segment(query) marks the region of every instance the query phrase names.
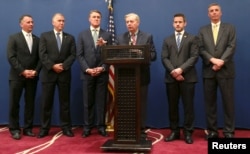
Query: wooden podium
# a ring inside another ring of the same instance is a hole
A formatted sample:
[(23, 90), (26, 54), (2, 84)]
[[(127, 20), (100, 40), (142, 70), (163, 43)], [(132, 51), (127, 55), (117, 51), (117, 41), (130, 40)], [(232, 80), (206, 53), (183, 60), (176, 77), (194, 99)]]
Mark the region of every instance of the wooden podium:
[(115, 106), (114, 129), (114, 139), (111, 139), (105, 142), (101, 147), (104, 150), (111, 150), (134, 151), (150, 151), (152, 146), (152, 142), (150, 140), (146, 140), (141, 137), (141, 98), (146, 96), (140, 96), (140, 90), (141, 80), (140, 82), (141, 74), (141, 69), (139, 69), (145, 65), (149, 65), (150, 61), (150, 53), (148, 45), (138, 45), (130, 46), (118, 45), (116, 46), (107, 46), (103, 47), (101, 55), (103, 60), (106, 64), (114, 65), (115, 71)]

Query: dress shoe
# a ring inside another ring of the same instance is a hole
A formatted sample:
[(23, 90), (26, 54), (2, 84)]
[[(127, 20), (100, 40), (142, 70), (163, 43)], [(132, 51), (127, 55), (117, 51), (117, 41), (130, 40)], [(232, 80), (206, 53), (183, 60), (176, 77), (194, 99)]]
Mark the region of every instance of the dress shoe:
[(105, 137), (107, 137), (109, 135), (105, 132), (107, 131), (100, 129), (102, 130), (98, 130), (99, 134)]
[(167, 137), (166, 137), (164, 141), (167, 142), (172, 141), (178, 139), (180, 139), (180, 133), (171, 132), (171, 134)]
[(234, 138), (234, 135), (231, 133), (227, 133), (223, 135), (225, 136), (223, 137), (228, 138)]
[(192, 135), (189, 135), (185, 136), (185, 142), (188, 144), (193, 144), (193, 140), (191, 136)]
[(67, 130), (63, 130), (63, 135), (67, 136), (68, 137), (74, 137), (74, 135), (72, 131), (73, 130), (68, 129)]
[(21, 138), (21, 136), (19, 132), (15, 132), (11, 133), (13, 139), (18, 140), (22, 139)]
[(207, 134), (205, 138), (207, 140), (210, 138), (218, 138), (218, 136), (219, 138), (218, 133), (214, 132), (211, 132)]
[(26, 136), (35, 137), (35, 134), (30, 130), (25, 130), (24, 132), (23, 130), (23, 135)]
[(37, 138), (42, 138), (48, 135), (48, 131), (44, 130), (41, 130), (38, 135)]
[(88, 131), (83, 131), (82, 136), (84, 138), (90, 136), (91, 133), (90, 130), (86, 130)]

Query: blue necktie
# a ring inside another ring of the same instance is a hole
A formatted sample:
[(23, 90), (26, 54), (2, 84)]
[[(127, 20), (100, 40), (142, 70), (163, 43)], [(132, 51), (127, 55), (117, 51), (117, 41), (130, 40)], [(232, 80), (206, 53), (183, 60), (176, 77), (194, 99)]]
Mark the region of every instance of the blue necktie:
[(56, 33), (57, 44), (58, 46), (59, 51), (60, 51), (61, 45), (60, 33)]
[(179, 49), (181, 41), (180, 38), (181, 33), (177, 33), (177, 45), (178, 49)]

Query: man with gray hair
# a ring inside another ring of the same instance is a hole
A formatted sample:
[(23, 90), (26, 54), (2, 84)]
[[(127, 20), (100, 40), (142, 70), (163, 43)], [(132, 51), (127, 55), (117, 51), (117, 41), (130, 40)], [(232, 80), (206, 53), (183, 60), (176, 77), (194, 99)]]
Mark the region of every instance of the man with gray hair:
[[(154, 45), (153, 38), (152, 34), (144, 32), (139, 29), (140, 21), (140, 17), (135, 13), (130, 13), (126, 15), (125, 16), (125, 20), (126, 26), (128, 31), (118, 36), (116, 42), (117, 45), (149, 45), (150, 49), (149, 48), (151, 58), (151, 62), (156, 60), (156, 50)], [(140, 91), (141, 97), (141, 133), (143, 138), (146, 138), (146, 131), (145, 133), (146, 127), (146, 120), (147, 102), (148, 90), (148, 86), (150, 82), (150, 65), (146, 64), (148, 65), (142, 65), (141, 68), (141, 80), (140, 78), (141, 84), (141, 88), (140, 86), (141, 92)]]
[(53, 30), (41, 34), (39, 48), (39, 54), (42, 64), (41, 78), (42, 84), (41, 110), (41, 128), (37, 138), (42, 138), (48, 135), (50, 128), (51, 117), (55, 91), (56, 85), (58, 88), (59, 100), (60, 108), (60, 124), (64, 135), (69, 137), (73, 137), (74, 135), (71, 129), (70, 106), (70, 95), (71, 73), (71, 67), (75, 59), (76, 53), (76, 49), (75, 40), (73, 36), (67, 33), (63, 32), (65, 21), (64, 16), (60, 13), (56, 13), (52, 19)]

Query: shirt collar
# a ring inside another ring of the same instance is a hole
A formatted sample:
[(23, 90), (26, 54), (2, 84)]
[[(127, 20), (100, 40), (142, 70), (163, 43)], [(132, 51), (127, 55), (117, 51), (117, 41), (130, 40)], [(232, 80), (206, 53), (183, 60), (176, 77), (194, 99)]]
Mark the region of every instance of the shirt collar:
[(62, 31), (59, 32), (54, 29), (54, 34), (57, 35), (57, 33), (60, 33), (61, 36), (62, 32)]
[[(134, 34), (136, 37), (139, 31), (138, 29)], [(132, 34), (133, 33), (129, 32), (130, 36), (132, 36)]]
[(32, 32), (28, 33), (26, 31), (22, 30), (23, 35), (26, 36), (28, 35), (26, 34), (31, 34), (32, 37)]
[(92, 31), (95, 30), (99, 31), (100, 29), (100, 27), (95, 28), (92, 26), (90, 26), (90, 30)]
[(216, 23), (211, 23), (212, 27), (215, 25), (220, 26), (221, 22), (220, 20), (219, 22), (215, 24)]
[(185, 31), (183, 30), (180, 32), (175, 31), (175, 35), (177, 35), (179, 32), (182, 36), (183, 35)]

